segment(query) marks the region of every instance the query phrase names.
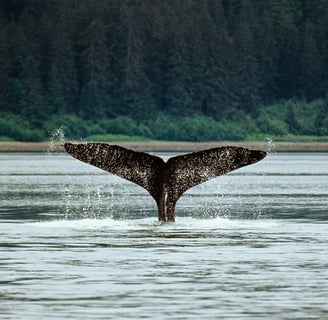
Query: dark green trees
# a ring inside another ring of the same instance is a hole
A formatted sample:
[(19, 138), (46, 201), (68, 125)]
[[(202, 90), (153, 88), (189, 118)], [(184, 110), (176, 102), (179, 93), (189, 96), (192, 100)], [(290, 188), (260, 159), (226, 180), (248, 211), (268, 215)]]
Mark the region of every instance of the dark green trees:
[[(159, 119), (189, 118), (184, 127), (188, 127), (195, 117), (201, 119), (213, 119), (218, 122), (241, 121), (260, 117), (263, 127), (269, 127), (263, 119), (265, 112), (259, 116), (259, 109), (282, 100), (292, 99), (310, 102), (314, 100), (324, 99), (328, 91), (328, 5), (326, 0), (270, 0), (266, 1), (246, 0), (86, 0), (16, 1), (2, 0), (0, 4), (0, 112), (10, 113), (28, 121), (33, 128), (46, 132), (48, 123), (54, 119), (82, 119), (85, 126), (98, 127), (100, 131), (108, 131), (108, 126), (101, 126), (100, 119), (109, 123), (122, 116), (131, 118), (137, 126), (142, 125), (152, 127), (148, 133), (157, 136), (155, 122)], [(285, 124), (294, 134), (302, 131), (302, 125)], [(197, 128), (204, 124), (203, 120), (197, 121)], [(286, 127), (278, 125), (280, 131), (284, 132)], [(291, 118), (296, 111), (287, 111)]]

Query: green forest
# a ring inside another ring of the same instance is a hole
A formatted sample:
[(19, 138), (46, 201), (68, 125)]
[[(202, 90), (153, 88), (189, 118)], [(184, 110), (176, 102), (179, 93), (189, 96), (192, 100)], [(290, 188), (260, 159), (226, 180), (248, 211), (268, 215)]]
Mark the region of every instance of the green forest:
[(63, 126), (67, 138), (74, 139), (104, 140), (121, 138), (132, 139), (183, 140), (196, 141), (263, 139), (268, 136), (277, 139), (305, 139), (328, 140), (328, 0), (25, 0), (0, 0), (0, 140), (39, 141), (47, 140), (51, 131)]

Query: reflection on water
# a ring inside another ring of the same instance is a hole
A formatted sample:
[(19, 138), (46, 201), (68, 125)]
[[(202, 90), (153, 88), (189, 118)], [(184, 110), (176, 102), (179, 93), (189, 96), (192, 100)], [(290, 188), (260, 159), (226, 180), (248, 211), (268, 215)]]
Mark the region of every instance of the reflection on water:
[[(258, 318), (287, 319), (328, 319), (327, 295), (328, 281), (328, 177), (327, 154), (274, 154), (257, 164), (237, 171), (189, 190), (177, 203), (177, 223), (158, 224), (155, 202), (142, 188), (75, 160), (64, 154), (13, 154), (1, 153), (0, 158), (0, 319), (138, 319), (142, 318), (161, 319), (254, 319)], [(161, 154), (165, 159), (171, 154)]]

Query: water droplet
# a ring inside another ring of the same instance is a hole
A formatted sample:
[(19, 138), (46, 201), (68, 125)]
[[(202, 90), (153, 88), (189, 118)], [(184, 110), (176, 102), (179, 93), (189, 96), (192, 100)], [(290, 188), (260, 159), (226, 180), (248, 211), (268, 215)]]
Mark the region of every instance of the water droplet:
[(48, 150), (48, 152), (51, 153), (58, 152), (59, 150), (60, 145), (65, 141), (64, 127), (62, 126), (58, 128), (49, 133), (50, 139)]
[(275, 144), (274, 144), (272, 139), (271, 138), (267, 138), (266, 141), (265, 146), (264, 144), (264, 149), (267, 153), (271, 153), (275, 152)]

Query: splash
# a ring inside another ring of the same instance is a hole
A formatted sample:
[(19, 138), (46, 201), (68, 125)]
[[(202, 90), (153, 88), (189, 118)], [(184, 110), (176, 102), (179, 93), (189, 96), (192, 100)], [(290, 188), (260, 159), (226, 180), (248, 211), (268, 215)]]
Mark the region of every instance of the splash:
[[(82, 187), (75, 184), (73, 180), (70, 176), (67, 176), (65, 186), (62, 193), (63, 203), (61, 210), (64, 219), (69, 220), (92, 219), (97, 219), (112, 218), (115, 212), (118, 212), (118, 208), (114, 207), (114, 196), (112, 191), (108, 189), (108, 185), (105, 192), (104, 185), (92, 185), (90, 177)], [(117, 215), (121, 216), (123, 215), (119, 214)]]
[(77, 220), (58, 220), (38, 222), (32, 222), (31, 226), (42, 228), (59, 228), (81, 230), (99, 230), (104, 229), (107, 231), (141, 231), (147, 234), (150, 232), (152, 237), (156, 237), (156, 234), (163, 234), (163, 232), (170, 232), (172, 237), (173, 237), (181, 232), (185, 235), (189, 232), (200, 231), (205, 231), (236, 230), (247, 230), (266, 229), (275, 227), (280, 225), (278, 221), (266, 219), (260, 220), (255, 220), (233, 219), (217, 217), (213, 218), (202, 219), (190, 217), (179, 217), (175, 223), (160, 223), (154, 218), (131, 219), (127, 220), (119, 220), (111, 218), (96, 219), (88, 218)]
[(268, 153), (274, 153), (275, 151), (275, 144), (274, 144), (272, 139), (271, 138), (267, 138), (266, 141), (265, 145), (264, 143), (264, 149), (263, 147), (264, 151), (266, 151)]
[(65, 140), (65, 138), (64, 127), (62, 126), (58, 128), (49, 133), (50, 139), (48, 150), (49, 153), (55, 153), (59, 151), (61, 145)]

